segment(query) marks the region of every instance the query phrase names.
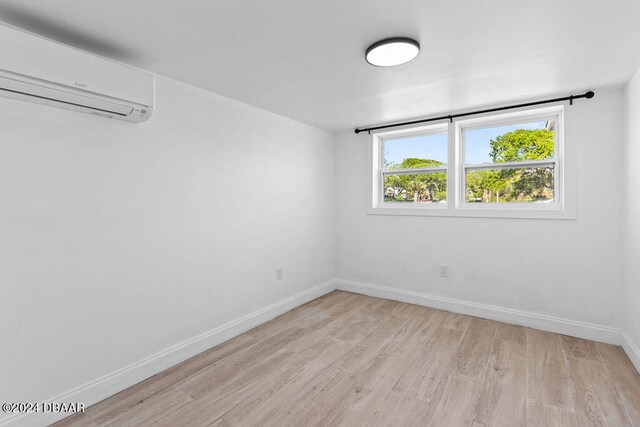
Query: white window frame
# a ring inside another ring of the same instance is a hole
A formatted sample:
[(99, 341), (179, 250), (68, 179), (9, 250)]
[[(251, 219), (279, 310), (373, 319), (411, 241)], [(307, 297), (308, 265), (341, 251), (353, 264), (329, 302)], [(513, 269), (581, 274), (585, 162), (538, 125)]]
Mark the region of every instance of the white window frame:
[[(500, 114), (488, 114), (468, 119), (397, 130), (377, 132), (371, 136), (365, 135), (369, 143), (369, 166), (370, 174), (367, 206), (368, 214), (469, 217), (504, 218), (555, 219), (576, 219), (576, 204), (575, 177), (576, 169), (573, 136), (565, 124), (571, 120), (572, 111), (559, 104), (550, 107), (531, 109), (521, 109), (513, 112)], [(549, 160), (506, 163), (487, 165), (464, 165), (464, 130), (471, 128), (490, 127), (551, 119), (556, 120), (554, 158)], [(465, 196), (465, 171), (469, 169), (497, 169), (512, 166), (520, 167), (524, 165), (554, 166), (554, 202), (545, 203), (467, 203)], [(384, 140), (426, 134), (441, 133), (448, 131), (448, 160), (446, 168), (440, 167), (394, 171), (385, 171), (383, 166), (384, 158)], [(384, 203), (384, 174), (441, 172), (447, 169), (447, 202), (419, 203)]]

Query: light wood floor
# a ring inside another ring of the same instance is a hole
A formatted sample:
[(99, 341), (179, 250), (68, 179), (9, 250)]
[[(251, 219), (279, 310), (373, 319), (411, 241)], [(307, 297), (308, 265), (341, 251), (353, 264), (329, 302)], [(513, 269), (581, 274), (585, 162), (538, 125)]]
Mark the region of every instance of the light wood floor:
[(441, 426), (539, 426), (640, 425), (640, 377), (621, 348), (555, 334), (412, 305), (336, 291), (296, 309), (88, 408), (85, 414), (79, 414), (58, 424), (62, 426), (182, 426), (236, 426), (305, 426), (309, 425), (380, 426), (436, 425)]

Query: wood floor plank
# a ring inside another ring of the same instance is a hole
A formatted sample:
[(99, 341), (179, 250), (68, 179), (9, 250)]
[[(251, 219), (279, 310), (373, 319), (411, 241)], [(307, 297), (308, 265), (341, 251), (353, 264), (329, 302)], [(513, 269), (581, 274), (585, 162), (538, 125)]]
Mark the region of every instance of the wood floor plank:
[[(292, 399), (284, 404), (280, 405), (279, 411), (271, 411), (270, 418), (274, 425), (307, 425), (321, 423), (329, 417), (338, 420), (345, 416), (343, 403), (353, 394), (360, 394), (356, 391), (370, 378), (377, 372), (381, 372), (386, 365), (384, 361), (390, 357), (381, 350), (393, 338), (388, 334), (372, 334), (373, 338), (369, 338), (366, 344), (358, 347), (357, 353), (364, 356), (359, 360), (359, 364), (354, 366), (351, 374), (333, 366), (319, 375), (294, 394)], [(390, 384), (389, 390), (398, 379), (392, 374), (384, 376)], [(386, 393), (382, 397), (379, 393), (361, 400), (369, 403), (374, 398), (385, 399)], [(353, 353), (349, 352), (343, 357), (352, 360)], [(401, 366), (394, 360), (392, 371)], [(376, 406), (381, 402), (373, 402), (370, 406)], [(326, 378), (331, 378), (327, 383)], [(401, 373), (397, 373), (398, 378)], [(375, 411), (375, 407), (371, 414)]]
[(584, 359), (569, 357), (567, 359), (570, 376), (574, 386), (576, 411), (579, 423), (584, 426), (621, 426), (628, 425), (628, 421), (624, 412), (617, 399), (614, 387), (604, 365)]
[(602, 362), (602, 359), (596, 349), (596, 343), (593, 341), (562, 335), (560, 337), (565, 354), (569, 357), (579, 358), (597, 362)]
[(241, 335), (185, 361), (123, 391), (115, 395), (87, 408), (86, 412), (97, 424), (101, 424), (118, 415), (130, 407), (163, 391), (189, 376), (205, 368), (215, 364), (248, 348), (258, 343), (255, 338)]
[(215, 380), (204, 389), (199, 388), (194, 401), (174, 412), (156, 424), (158, 426), (173, 426), (207, 425), (223, 416), (245, 400), (250, 397), (281, 381), (287, 371), (301, 369), (304, 362), (293, 353), (281, 350), (246, 370), (237, 372), (227, 380), (219, 382)]
[(343, 413), (341, 404), (346, 396), (357, 393), (365, 378), (369, 378), (364, 374), (378, 371), (388, 356), (379, 354), (371, 364), (358, 375), (349, 374), (335, 367), (331, 367), (323, 372), (303, 387), (295, 397), (285, 404), (275, 412), (269, 422), (273, 425), (321, 425), (330, 417), (338, 417)]
[(549, 427), (553, 426), (572, 427), (578, 427), (579, 425), (575, 412), (567, 409), (557, 407), (529, 399), (527, 402), (527, 427)]
[[(375, 332), (369, 335), (358, 345), (337, 362), (335, 366), (348, 373), (355, 375), (366, 369), (383, 353), (395, 347), (397, 343), (406, 341), (410, 335), (404, 332), (411, 321), (397, 317), (392, 317)], [(415, 328), (419, 325), (412, 324)]]
[(393, 342), (385, 351), (390, 354), (402, 357), (415, 357), (420, 351), (420, 346), (424, 345), (425, 341), (428, 337), (442, 321), (443, 316), (435, 310), (425, 311), (414, 311), (411, 317), (404, 317), (407, 323), (404, 323), (402, 332), (396, 336)]
[(341, 302), (359, 296), (356, 294), (338, 290), (333, 291), (313, 300), (308, 302), (299, 308), (303, 309), (311, 307), (322, 308), (326, 309), (333, 307)]
[(246, 385), (242, 388), (233, 390), (230, 393), (220, 394), (211, 399), (209, 395), (178, 409), (155, 423), (153, 427), (179, 427), (202, 426), (208, 426), (220, 419), (225, 414), (251, 395), (255, 389), (263, 385), (267, 378), (263, 377), (254, 382)]
[(525, 327), (503, 323), (499, 322), (497, 326), (496, 339), (512, 342), (518, 344), (526, 344), (526, 329)]
[(436, 396), (424, 418), (422, 425), (427, 426), (448, 426), (452, 427), (472, 425), (476, 406), (479, 397), (480, 385), (472, 380), (454, 375), (448, 375), (446, 379), (441, 384)]
[(409, 361), (404, 358), (385, 354), (380, 356), (367, 370), (351, 377), (353, 384), (340, 399), (338, 403), (327, 409), (325, 415), (320, 421), (320, 425), (340, 425), (345, 426), (366, 425), (387, 397), (408, 366)]
[(99, 424), (102, 426), (109, 426), (134, 427), (146, 425), (153, 425), (178, 409), (187, 405), (193, 401), (191, 398), (179, 390), (171, 388), (140, 402), (115, 416), (111, 417), (108, 422)]
[(460, 330), (465, 331), (474, 319), (473, 317), (451, 312), (445, 312), (445, 315), (440, 326), (447, 328), (459, 329)]
[(392, 339), (384, 351), (389, 354), (397, 356), (407, 356), (407, 351), (414, 348), (418, 345), (431, 328), (431, 325), (423, 325), (427, 319), (423, 318), (417, 318), (413, 319), (403, 319), (394, 330)]
[(224, 364), (203, 370), (181, 382), (175, 386), (193, 399), (197, 400), (206, 395), (230, 393), (230, 391), (239, 389), (243, 387), (248, 383), (257, 379), (265, 377), (281, 368), (293, 359), (294, 353), (280, 349), (262, 358), (258, 361), (247, 366), (239, 366), (235, 363), (231, 364)]
[(428, 337), (417, 352), (409, 367), (394, 387), (395, 392), (410, 399), (415, 399), (423, 402), (430, 403), (436, 392), (441, 382), (445, 377), (447, 370), (453, 356), (457, 351), (464, 334), (463, 330), (439, 327), (434, 330), (433, 335)]
[(621, 347), (605, 344), (598, 343), (596, 347), (604, 362), (610, 377), (614, 385), (619, 400), (624, 409), (631, 424), (635, 426), (640, 426), (640, 376), (629, 358)]
[(197, 425), (204, 424), (223, 416), (225, 421), (233, 425), (249, 423), (251, 425), (262, 425), (268, 421), (273, 409), (278, 407), (276, 403), (285, 401), (291, 398), (291, 393), (295, 393), (310, 380), (331, 364), (336, 359), (358, 343), (357, 341), (351, 342), (337, 340), (327, 336), (323, 341), (309, 342), (299, 353), (293, 353), (287, 345), (287, 355), (271, 363), (268, 358), (245, 371), (237, 373), (223, 382), (218, 380), (211, 383), (206, 392), (200, 393), (196, 402), (165, 420), (167, 426), (174, 425)]
[(354, 309), (351, 314), (338, 317), (334, 320), (316, 328), (311, 328), (309, 332), (304, 336), (288, 345), (289, 350), (297, 352), (305, 351), (316, 343), (324, 340), (330, 338), (340, 341), (349, 342), (359, 342), (366, 337), (382, 328), (383, 324), (370, 315)]
[(531, 329), (527, 329), (526, 341), (527, 361), (527, 397), (533, 401), (574, 411), (571, 387), (559, 336), (551, 333)]
[(224, 420), (233, 425), (266, 425), (275, 415), (284, 404), (298, 396), (307, 384), (327, 369), (335, 360), (343, 355), (353, 344), (331, 338), (327, 338), (324, 342), (317, 343), (307, 352), (297, 353), (298, 360), (288, 366), (279, 378), (275, 378), (262, 389), (256, 391), (250, 396), (223, 416)]
[(387, 397), (380, 407), (376, 411), (368, 424), (370, 426), (383, 427), (404, 426), (402, 427), (420, 426), (422, 423), (422, 416), (428, 406), (425, 402), (414, 399), (398, 392), (392, 391)]
[(293, 310), (246, 332), (246, 335), (263, 340), (273, 336), (285, 329), (294, 325), (300, 328), (319, 328), (327, 323), (349, 314), (352, 309), (356, 306), (360, 300), (359, 296), (352, 294), (346, 294), (337, 291), (324, 296), (325, 301), (321, 304), (307, 307), (304, 306)]
[(399, 303), (400, 309), (391, 314), (410, 319), (423, 318), (427, 318), (439, 313), (443, 313), (442, 311), (422, 306), (411, 304)]
[(302, 328), (316, 322), (319, 323), (324, 319), (330, 318), (326, 311), (325, 311), (311, 307), (306, 311), (297, 310), (286, 313), (256, 327), (246, 332), (245, 335), (252, 337), (259, 340), (265, 340), (274, 335), (289, 327), (293, 324)]
[(336, 405), (348, 390), (354, 387), (352, 378), (343, 371), (334, 367), (332, 367), (324, 371), (302, 389), (298, 396), (285, 404), (273, 417), (269, 423), (275, 426), (302, 426), (319, 425), (321, 419), (326, 416), (326, 411)]
[(292, 327), (277, 334), (268, 340), (260, 342), (249, 349), (244, 349), (225, 359), (201, 370), (179, 382), (176, 386), (195, 399), (208, 392), (213, 388), (220, 387), (234, 380), (237, 373), (250, 370), (253, 372), (265, 369), (276, 361), (280, 361), (288, 356), (283, 349), (290, 343), (304, 335), (305, 330), (296, 327)]
[(485, 426), (526, 426), (526, 349), (524, 345), (508, 341), (496, 340), (493, 347), (490, 365), (482, 389), (475, 417), (475, 422)]
[(487, 368), (488, 361), (496, 332), (497, 322), (477, 318), (473, 318), (466, 330), (464, 337), (457, 351), (451, 361), (449, 368), (449, 374), (469, 379), (480, 385), (484, 378)]
[(92, 421), (90, 417), (84, 413), (79, 413), (72, 416), (66, 418), (52, 425), (52, 427), (96, 427), (96, 424)]

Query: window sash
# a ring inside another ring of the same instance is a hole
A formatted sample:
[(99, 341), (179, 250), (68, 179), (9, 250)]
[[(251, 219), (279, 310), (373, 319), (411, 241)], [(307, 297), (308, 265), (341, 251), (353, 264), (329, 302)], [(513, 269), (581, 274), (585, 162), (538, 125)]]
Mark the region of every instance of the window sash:
[(446, 165), (441, 167), (430, 167), (426, 168), (406, 169), (401, 169), (393, 170), (385, 169), (381, 171), (383, 176), (392, 175), (397, 175), (426, 174), (447, 172), (448, 168)]
[[(379, 163), (378, 168), (380, 172), (384, 174), (387, 172), (400, 172), (396, 175), (410, 174), (414, 171), (424, 171), (420, 173), (448, 172), (448, 165), (426, 167), (424, 168), (391, 170), (386, 168), (384, 164), (385, 158), (385, 144), (388, 142), (393, 142), (399, 140), (423, 136), (440, 135), (444, 135), (449, 136), (449, 131), (448, 127), (444, 128), (442, 124), (438, 125), (433, 125), (418, 129), (412, 130), (402, 130), (388, 132), (394, 135), (379, 139)], [(447, 151), (449, 148), (449, 143), (447, 143)]]
[[(418, 175), (425, 174), (446, 173), (447, 182), (449, 179), (448, 166), (444, 166), (442, 167), (434, 167), (414, 169), (403, 169), (395, 171), (391, 170), (384, 170), (380, 171), (379, 180), (379, 187), (378, 198), (381, 206), (407, 207), (406, 205), (385, 201), (385, 187), (384, 182), (386, 176), (403, 175)], [(408, 203), (408, 205), (420, 205), (422, 209), (442, 208), (442, 207), (447, 205), (449, 197), (449, 193), (447, 190), (447, 201), (428, 203)]]
[(465, 171), (486, 170), (518, 169), (524, 169), (530, 167), (556, 167), (557, 159), (550, 159), (546, 160), (533, 161), (511, 162), (505, 162), (489, 164), (471, 164), (463, 166)]
[[(562, 207), (564, 196), (562, 186), (562, 164), (563, 148), (561, 142), (561, 132), (563, 132), (562, 110), (557, 110), (551, 113), (532, 112), (532, 114), (525, 114), (505, 119), (486, 117), (464, 121), (458, 125), (457, 139), (456, 143), (461, 155), (459, 168), (457, 172), (459, 185), (456, 189), (455, 197), (458, 208), (469, 209), (480, 209), (525, 210), (530, 209), (534, 210), (541, 209), (557, 209)], [(553, 158), (542, 160), (528, 160), (516, 162), (509, 162), (478, 164), (465, 164), (466, 158), (466, 132), (471, 130), (482, 129), (525, 123), (532, 121), (553, 121), (555, 125)], [(554, 171), (554, 201), (541, 206), (535, 203), (480, 204), (467, 202), (465, 197), (466, 191), (466, 180), (468, 172), (483, 170), (524, 169), (532, 167), (551, 167)]]

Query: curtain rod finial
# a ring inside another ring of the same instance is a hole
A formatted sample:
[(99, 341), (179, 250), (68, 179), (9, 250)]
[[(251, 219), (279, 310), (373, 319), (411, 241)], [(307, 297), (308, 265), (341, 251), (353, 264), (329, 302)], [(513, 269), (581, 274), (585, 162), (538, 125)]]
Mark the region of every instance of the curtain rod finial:
[(590, 99), (594, 97), (595, 93), (593, 91), (589, 91), (585, 93), (585, 98)]

